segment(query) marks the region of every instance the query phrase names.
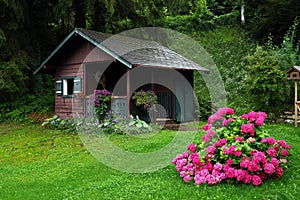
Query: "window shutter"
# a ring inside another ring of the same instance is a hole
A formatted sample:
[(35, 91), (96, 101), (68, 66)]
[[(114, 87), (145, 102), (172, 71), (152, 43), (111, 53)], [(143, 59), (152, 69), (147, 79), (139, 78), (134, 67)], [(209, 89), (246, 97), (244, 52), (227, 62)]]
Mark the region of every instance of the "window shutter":
[(74, 94), (80, 93), (81, 91), (81, 78), (74, 78)]
[(58, 96), (62, 96), (62, 80), (57, 80), (56, 83), (56, 95)]

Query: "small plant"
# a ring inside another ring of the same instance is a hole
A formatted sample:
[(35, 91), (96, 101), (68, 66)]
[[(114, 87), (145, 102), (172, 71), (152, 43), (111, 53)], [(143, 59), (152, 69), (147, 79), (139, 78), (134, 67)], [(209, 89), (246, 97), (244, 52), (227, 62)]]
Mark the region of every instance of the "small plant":
[(202, 143), (198, 144), (191, 144), (187, 147), (188, 151), (178, 155), (173, 159), (172, 163), (176, 165), (176, 169), (185, 182), (193, 180), (196, 185), (207, 183), (211, 185), (224, 181), (233, 182), (241, 182), (245, 184), (251, 183), (256, 186), (260, 185), (262, 181), (268, 178), (276, 178), (281, 177), (288, 161), (289, 154), (288, 149), (292, 148), (283, 140), (276, 140), (270, 136), (264, 129), (264, 122), (267, 116), (264, 112), (250, 112), (239, 117), (234, 115), (234, 110), (230, 108), (221, 108), (213, 115), (208, 118), (208, 123), (202, 128), (207, 132), (202, 138)]
[(46, 119), (45, 120), (42, 124), (42, 126), (48, 128), (56, 130), (67, 130), (71, 132), (77, 131), (76, 130), (76, 124), (73, 117), (69, 117), (62, 119), (60, 118), (56, 115), (53, 116), (53, 117)]
[(153, 127), (137, 117), (136, 118), (131, 115), (127, 117), (121, 115), (115, 114), (111, 113), (106, 116), (106, 118), (97, 126), (100, 128), (103, 133), (110, 134), (114, 133), (119, 134), (137, 134), (148, 133), (152, 131)]
[(132, 100), (135, 101), (135, 105), (143, 109), (143, 110), (150, 111), (153, 109), (153, 105), (156, 104), (157, 104), (157, 96), (154, 91), (150, 90), (146, 91), (141, 90), (139, 91), (134, 93), (133, 97), (132, 95)]

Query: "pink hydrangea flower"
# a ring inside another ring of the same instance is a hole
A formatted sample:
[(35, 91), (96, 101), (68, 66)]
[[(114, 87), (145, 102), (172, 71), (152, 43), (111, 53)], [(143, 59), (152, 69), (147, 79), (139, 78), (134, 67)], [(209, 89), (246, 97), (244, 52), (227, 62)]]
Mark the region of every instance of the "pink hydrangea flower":
[(192, 179), (191, 178), (190, 176), (186, 176), (182, 179), (186, 182), (188, 182)]
[(275, 168), (273, 164), (271, 163), (267, 163), (263, 165), (264, 172), (267, 174), (273, 174), (275, 172)]
[(230, 122), (233, 122), (235, 120), (233, 118), (229, 118), (229, 119), (224, 120), (222, 124), (224, 126), (228, 126), (226, 125)]
[(257, 117), (257, 113), (255, 112), (251, 112), (249, 113), (248, 114), (248, 118), (250, 122), (254, 122), (255, 121)]
[(226, 114), (231, 115), (235, 114), (234, 113), (234, 109), (230, 108), (226, 108)]
[(187, 149), (193, 153), (193, 151), (194, 153), (196, 149), (196, 145), (194, 144), (189, 144), (187, 147)]
[(210, 129), (212, 126), (211, 124), (207, 124), (203, 126), (202, 129), (206, 131)]
[(252, 182), (252, 175), (250, 175), (247, 171), (244, 176), (243, 183), (248, 184)]
[(285, 150), (281, 150), (281, 154), (284, 156), (289, 156), (289, 152), (288, 151), (284, 149)]
[(226, 138), (223, 138), (218, 141), (222, 142), (220, 143), (224, 145), (224, 143), (225, 145), (227, 141)]
[(267, 152), (268, 156), (273, 157), (275, 157), (277, 155), (277, 151), (273, 148), (269, 148), (266, 152)]
[(243, 168), (248, 168), (248, 167), (250, 164), (250, 159), (247, 157), (243, 157), (242, 160), (239, 165)]
[(185, 177), (186, 175), (186, 171), (181, 171), (180, 173), (180, 177)]
[(206, 148), (206, 152), (209, 154), (214, 154), (215, 150), (216, 152), (216, 147), (214, 146), (209, 146)]
[(243, 119), (249, 119), (249, 118), (248, 114), (244, 114), (240, 117)]
[(183, 156), (184, 158), (188, 158), (189, 154), (188, 152), (184, 152)]
[(279, 162), (277, 158), (271, 158), (270, 163), (271, 163), (276, 167), (280, 166), (279, 165)]
[(291, 146), (286, 144), (287, 143), (283, 140), (278, 140), (277, 142), (281, 147), (286, 148), (291, 148)]
[(267, 139), (267, 141), (270, 145), (274, 145), (276, 141), (274, 138), (271, 137)]
[(235, 169), (230, 167), (225, 171), (225, 173), (227, 178), (233, 178), (235, 175)]
[(257, 175), (253, 175), (252, 178), (252, 184), (255, 186), (259, 186), (262, 182), (261, 178)]
[(214, 165), (214, 169), (218, 170), (219, 171), (223, 170), (222, 169), (222, 164), (221, 163), (217, 163)]
[(252, 124), (242, 124), (241, 129), (243, 133), (250, 133), (251, 136), (254, 136), (255, 132), (254, 129), (254, 125)]
[(243, 137), (237, 136), (235, 137), (235, 141), (239, 141), (240, 143), (243, 142)]
[(266, 119), (267, 118), (267, 114), (264, 112), (259, 112), (257, 113), (258, 119), (260, 117)]
[(261, 126), (265, 123), (264, 122), (265, 119), (261, 117), (258, 117), (255, 122), (257, 125), (257, 126)]
[(242, 152), (239, 150), (235, 151), (234, 150), (233, 154), (238, 157), (240, 157)]

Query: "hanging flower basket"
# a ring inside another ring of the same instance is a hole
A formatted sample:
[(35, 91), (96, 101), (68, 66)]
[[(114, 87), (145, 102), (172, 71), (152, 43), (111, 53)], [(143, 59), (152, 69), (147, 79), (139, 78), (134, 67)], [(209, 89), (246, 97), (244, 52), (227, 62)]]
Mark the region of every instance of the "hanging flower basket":
[(152, 111), (154, 104), (157, 104), (157, 96), (154, 91), (150, 90), (146, 91), (141, 90), (139, 91), (134, 93), (133, 97), (132, 95), (132, 100), (134, 101), (136, 106), (141, 108), (142, 110), (151, 111)]

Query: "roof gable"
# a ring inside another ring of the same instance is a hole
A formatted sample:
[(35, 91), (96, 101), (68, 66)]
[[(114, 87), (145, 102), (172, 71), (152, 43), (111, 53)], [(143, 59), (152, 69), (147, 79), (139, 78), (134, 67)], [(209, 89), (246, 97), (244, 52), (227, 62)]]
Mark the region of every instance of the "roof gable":
[(289, 69), (286, 73), (289, 73), (294, 71), (299, 72), (300, 72), (300, 66), (293, 66), (293, 67)]
[(156, 42), (118, 35), (111, 35), (103, 33), (79, 28), (75, 28), (51, 53), (34, 72), (34, 75), (38, 73), (61, 48), (69, 41), (71, 37), (77, 34), (92, 44), (117, 60), (129, 68), (133, 66), (150, 66), (159, 67), (180, 69), (195, 70), (203, 71), (208, 73), (209, 70), (188, 59), (173, 51), (163, 46)]

